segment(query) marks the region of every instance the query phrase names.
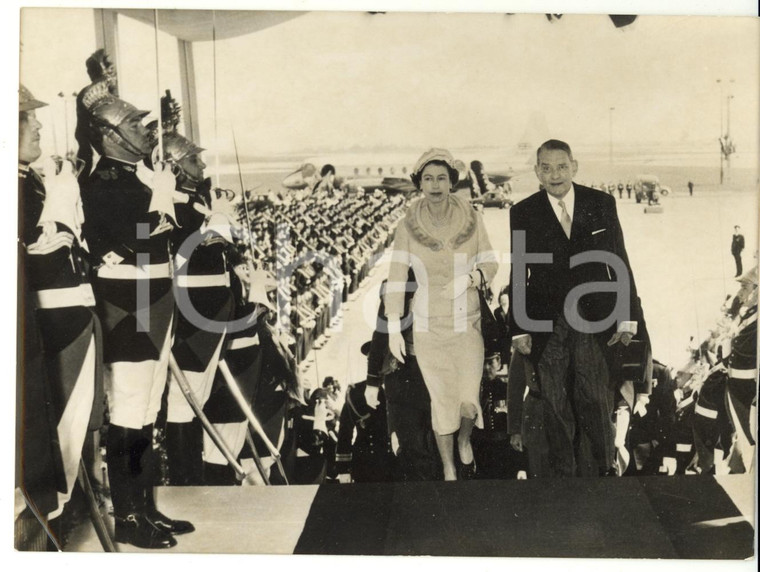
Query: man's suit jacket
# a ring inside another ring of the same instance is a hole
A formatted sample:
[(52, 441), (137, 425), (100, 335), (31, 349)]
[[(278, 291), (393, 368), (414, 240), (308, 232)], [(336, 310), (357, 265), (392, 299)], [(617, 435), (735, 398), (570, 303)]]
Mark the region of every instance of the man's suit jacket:
[[(526, 300), (522, 302), (530, 319), (555, 321), (562, 314), (566, 296), (574, 287), (584, 284), (629, 279), (630, 290), (626, 306), (629, 314), (627, 320), (638, 322), (639, 339), (645, 334), (642, 315), (635, 284), (625, 247), (622, 230), (618, 219), (615, 198), (603, 192), (575, 184), (575, 202), (570, 239), (566, 236), (544, 190), (539, 191), (514, 205), (509, 212), (512, 236), (512, 255), (515, 256), (515, 231), (525, 231), (526, 254), (551, 253), (552, 263), (528, 263), (526, 275), (520, 276), (515, 275), (514, 257), (510, 277), (510, 332), (513, 337), (523, 333), (532, 334), (531, 358), (536, 365), (551, 332), (533, 332), (515, 319), (516, 304), (522, 303), (514, 297), (515, 280), (525, 282)], [(609, 317), (615, 306), (617, 294), (613, 292), (595, 292), (581, 298), (578, 305), (578, 313), (585, 320), (596, 321)], [(613, 267), (603, 262), (586, 263), (570, 268), (570, 257), (587, 251), (605, 251), (616, 255), (624, 265), (627, 277), (617, 276)], [(618, 327), (616, 323), (602, 333), (605, 343)]]

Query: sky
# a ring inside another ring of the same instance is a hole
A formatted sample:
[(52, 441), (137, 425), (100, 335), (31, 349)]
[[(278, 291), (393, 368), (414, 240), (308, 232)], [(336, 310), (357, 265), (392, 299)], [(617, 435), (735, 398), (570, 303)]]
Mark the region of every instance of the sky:
[[(230, 153), (233, 128), (240, 148), (251, 155), (397, 147), (516, 147), (532, 115), (543, 117), (552, 135), (585, 146), (607, 147), (611, 134), (618, 148), (666, 143), (700, 147), (715, 144), (728, 113), (726, 100), (730, 94), (731, 133), (741, 151), (757, 150), (760, 71), (760, 21), (751, 17), (677, 16), (642, 15), (630, 26), (618, 30), (605, 15), (569, 14), (551, 23), (543, 14), (410, 13), (312, 12), (265, 30), (232, 39), (194, 44), (202, 145)], [(42, 9), (22, 12), (21, 78), (37, 96), (56, 104), (42, 113), (49, 119), (45, 144), (63, 146), (65, 128), (64, 104), (73, 115), (73, 94), (88, 82), (83, 61), (95, 48), (91, 9)], [(123, 97), (142, 108), (157, 109), (156, 52), (153, 28), (121, 16), (119, 72)], [(159, 34), (160, 83), (180, 96), (176, 41), (166, 33)]]

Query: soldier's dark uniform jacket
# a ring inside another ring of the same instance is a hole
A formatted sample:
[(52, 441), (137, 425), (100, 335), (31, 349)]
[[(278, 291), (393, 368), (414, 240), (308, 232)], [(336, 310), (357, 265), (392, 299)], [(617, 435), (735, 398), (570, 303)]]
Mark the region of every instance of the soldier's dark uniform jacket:
[(757, 305), (748, 309), (741, 318), (738, 327), (738, 332), (731, 341), (731, 353), (728, 360), (728, 378), (726, 384), (726, 404), (732, 428), (737, 435), (737, 442), (744, 445), (742, 449), (742, 454), (733, 456), (731, 472), (750, 472), (753, 461), (748, 449), (756, 447), (755, 436), (752, 432), (751, 423), (752, 407), (757, 405), (756, 399), (758, 378), (757, 359)]
[[(44, 386), (37, 388), (45, 402), (34, 405), (27, 400), (22, 415), (31, 422), (25, 425), (25, 432), (34, 431), (39, 426), (32, 418), (42, 421), (48, 438), (35, 444), (36, 453), (23, 455), (27, 477), (51, 460), (50, 473), (39, 482), (53, 479), (60, 494), (56, 503), (41, 502), (37, 509), (56, 517), (72, 491), (86, 431), (97, 429), (102, 424), (104, 400), (101, 365), (101, 342), (99, 322), (94, 312), (95, 301), (89, 279), (89, 268), (75, 232), (63, 223), (55, 222), (54, 234), (48, 240), (40, 240), (43, 228), (37, 225), (45, 202), (45, 187), (39, 175), (27, 166), (19, 164), (20, 241), (23, 246), (22, 301), (25, 316), (33, 312), (37, 331), (31, 331), (33, 324), (25, 324), (24, 339), (38, 338)], [(33, 383), (34, 367), (24, 371), (26, 384)], [(25, 344), (25, 354), (32, 347)], [(36, 485), (28, 483), (35, 490)]]
[[(137, 172), (138, 166), (107, 157), (102, 157), (82, 190), (82, 197), (85, 220), (83, 231), (98, 273), (95, 290), (100, 315), (104, 330), (104, 361), (108, 363), (120, 361), (131, 362), (158, 360), (170, 323), (173, 310), (172, 282), (170, 276), (149, 279), (150, 320), (148, 328), (137, 328), (137, 306), (136, 279), (113, 279), (107, 270), (120, 267), (169, 264), (169, 232), (153, 233), (162, 221), (163, 215), (157, 212), (149, 212), (152, 190), (139, 179)], [(119, 264), (101, 266), (111, 252), (124, 259)]]
[(385, 396), (381, 388), (378, 394), (379, 405), (374, 409), (367, 405), (365, 397), (366, 380), (350, 386), (347, 390), (345, 402), (341, 412), (340, 418), (336, 451), (336, 459), (339, 474), (350, 473), (354, 482), (383, 482), (391, 480), (393, 458), (387, 429)]
[[(218, 360), (223, 358), (224, 325), (232, 316), (234, 310), (226, 252), (232, 246), (216, 232), (205, 228), (209, 202), (210, 179), (203, 181), (196, 191), (183, 189), (178, 176), (176, 192), (185, 197), (185, 202), (175, 201), (174, 209), (177, 223), (171, 234), (171, 244), (175, 267), (174, 279), (176, 304), (174, 338), (171, 351), (195, 398), (202, 407), (210, 394)], [(200, 423), (179, 387), (179, 383), (172, 373), (167, 400), (166, 448), (170, 484), (197, 485), (202, 483), (201, 470), (203, 463), (203, 435)], [(178, 141), (190, 145), (189, 141), (174, 135), (164, 137), (164, 150)], [(201, 148), (193, 147), (190, 152), (200, 152)]]

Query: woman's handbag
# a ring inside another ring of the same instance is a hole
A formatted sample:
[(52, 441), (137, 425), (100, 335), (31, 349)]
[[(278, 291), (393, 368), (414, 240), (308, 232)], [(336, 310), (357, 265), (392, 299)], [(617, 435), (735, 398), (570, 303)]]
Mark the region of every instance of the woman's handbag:
[(481, 331), (485, 344), (496, 343), (500, 338), (500, 330), (496, 319), (488, 304), (486, 291), (488, 287), (482, 271), (478, 269), (480, 276), (480, 283), (477, 288), (480, 303), (481, 319)]

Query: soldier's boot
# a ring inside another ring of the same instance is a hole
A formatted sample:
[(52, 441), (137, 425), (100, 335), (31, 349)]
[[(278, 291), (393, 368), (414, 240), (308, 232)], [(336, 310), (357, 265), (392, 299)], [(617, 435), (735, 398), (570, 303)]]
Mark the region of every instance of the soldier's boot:
[(141, 485), (144, 497), (145, 514), (148, 520), (158, 529), (168, 534), (177, 535), (193, 532), (196, 528), (188, 521), (171, 519), (159, 511), (156, 506), (154, 485), (157, 465), (155, 451), (152, 445), (153, 424), (142, 428), (143, 437), (148, 440), (149, 444), (142, 456), (142, 462)]
[(115, 541), (149, 549), (168, 548), (176, 546), (176, 540), (169, 534), (156, 527), (145, 515), (145, 497), (141, 479), (140, 459), (151, 442), (144, 437), (142, 430), (110, 425), (108, 432), (106, 457), (114, 512), (115, 528)]
[(169, 484), (175, 486), (198, 486), (203, 484), (203, 428), (199, 421), (196, 417), (193, 421), (185, 423), (174, 423), (170, 422), (166, 424), (166, 448), (168, 468)]

